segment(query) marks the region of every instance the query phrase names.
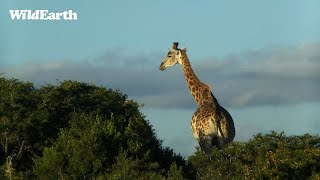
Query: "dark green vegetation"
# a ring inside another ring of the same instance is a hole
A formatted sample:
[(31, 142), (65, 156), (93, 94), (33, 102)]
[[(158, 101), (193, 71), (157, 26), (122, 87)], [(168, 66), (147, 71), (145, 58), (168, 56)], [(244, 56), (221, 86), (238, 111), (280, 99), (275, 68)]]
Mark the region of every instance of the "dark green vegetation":
[(246, 143), (233, 142), (227, 147), (222, 150), (213, 150), (210, 159), (198, 151), (193, 156), (189, 157), (189, 160), (197, 171), (197, 177), (200, 179), (244, 179), (245, 176), (248, 179), (307, 179), (308, 177), (316, 179), (320, 179), (320, 148), (318, 146), (320, 141), (320, 137), (312, 136), (307, 134), (303, 136), (295, 136), (287, 137), (282, 133), (278, 134), (274, 132), (266, 135), (257, 134), (253, 139)]
[(233, 179), (293, 179), (303, 179), (307, 178), (320, 179), (320, 137), (308, 135), (300, 136), (287, 136), (275, 133), (264, 135), (258, 134), (251, 141), (244, 143), (234, 142), (222, 150), (214, 150), (209, 157), (198, 151), (186, 160), (168, 148), (162, 146), (162, 142), (156, 137), (152, 127), (139, 110), (139, 104), (120, 92), (89, 84), (72, 81), (65, 81), (56, 86), (46, 85), (36, 89), (32, 84), (13, 79), (8, 79), (0, 76), (0, 179)]

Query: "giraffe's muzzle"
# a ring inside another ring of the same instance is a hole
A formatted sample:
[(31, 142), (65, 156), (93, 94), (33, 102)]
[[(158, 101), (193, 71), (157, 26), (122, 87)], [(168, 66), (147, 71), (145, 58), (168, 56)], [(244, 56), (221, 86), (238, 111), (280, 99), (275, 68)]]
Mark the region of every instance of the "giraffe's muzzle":
[(162, 62), (159, 68), (162, 72), (163, 71), (165, 70), (165, 66), (163, 62)]

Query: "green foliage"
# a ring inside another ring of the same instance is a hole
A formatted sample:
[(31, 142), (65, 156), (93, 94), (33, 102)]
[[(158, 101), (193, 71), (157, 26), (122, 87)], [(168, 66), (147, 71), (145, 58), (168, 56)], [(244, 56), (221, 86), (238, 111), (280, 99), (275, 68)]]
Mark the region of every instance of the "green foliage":
[(150, 124), (140, 112), (138, 103), (129, 99), (122, 92), (75, 81), (65, 81), (56, 86), (46, 85), (36, 89), (32, 83), (0, 77), (0, 179), (156, 179), (308, 179), (320, 179), (320, 137), (307, 134), (302, 136), (286, 136), (282, 133), (278, 134), (274, 132), (264, 135), (258, 134), (251, 140), (245, 143), (235, 142), (220, 150), (214, 149), (208, 157), (198, 150), (186, 162), (181, 156), (174, 153), (172, 149), (162, 146)]
[(105, 176), (104, 178), (107, 179), (156, 179), (154, 180), (159, 179), (159, 180), (163, 179), (163, 177), (159, 171), (158, 169), (160, 164), (156, 163), (150, 163), (143, 161), (145, 160), (138, 159), (131, 157), (127, 157), (126, 153), (121, 153), (117, 158), (117, 160), (110, 170)]
[(111, 170), (103, 177), (106, 179), (131, 179), (148, 180), (150, 179), (155, 180), (159, 179), (160, 180), (164, 179), (173, 180), (180, 180), (184, 179), (183, 176), (182, 167), (178, 167), (175, 162), (171, 164), (170, 169), (167, 173), (165, 177), (163, 174), (164, 170), (159, 170), (159, 164), (156, 162), (153, 163), (147, 162), (143, 159), (135, 159), (131, 157), (127, 157), (126, 153), (121, 153), (117, 158), (117, 162), (113, 165)]
[(94, 118), (86, 115), (79, 115), (75, 114), (72, 118), (71, 127), (70, 129), (63, 129), (60, 134), (57, 140), (52, 147), (44, 149), (43, 157), (35, 160), (35, 171), (38, 177), (49, 177), (50, 179), (58, 176), (63, 179), (68, 179), (87, 178), (95, 174), (103, 172), (107, 167), (112, 165), (112, 156), (116, 155), (115, 150), (118, 146), (112, 143), (119, 141), (119, 137), (111, 121), (103, 121), (98, 117)]
[[(183, 174), (182, 167), (179, 167), (175, 164), (177, 163), (173, 163), (172, 165), (171, 163), (170, 170), (168, 172), (167, 179), (170, 180), (180, 180), (184, 179)], [(191, 175), (187, 176), (190, 178), (194, 176), (189, 176)]]
[(0, 76), (0, 164), (20, 164), (14, 168), (23, 169), (29, 163), (31, 162), (31, 154), (27, 152), (31, 152), (34, 148), (34, 140), (35, 136), (38, 136), (39, 129), (38, 124), (42, 124), (42, 120), (38, 118), (31, 118), (38, 114), (32, 110), (37, 109), (37, 101), (35, 97), (35, 89), (31, 83), (24, 83), (14, 79), (6, 79)]
[(180, 155), (176, 155), (172, 150), (161, 146), (161, 141), (156, 138), (154, 131), (139, 110), (139, 106), (135, 101), (127, 99), (121, 92), (74, 81), (64, 81), (57, 86), (45, 85), (37, 89), (30, 83), (25, 83), (15, 79), (8, 79), (0, 77), (0, 149), (0, 156), (1, 172), (5, 173), (7, 177), (11, 176), (9, 172), (16, 172), (22, 176), (32, 176), (34, 172), (40, 176), (55, 177), (68, 177), (72, 178), (85, 177), (94, 177), (107, 171), (116, 161), (115, 157), (123, 150), (130, 157), (141, 159), (148, 163), (158, 163), (158, 170), (161, 170), (161, 175), (165, 175), (174, 161), (187, 172), (186, 162)]
[[(126, 127), (116, 127), (117, 121), (123, 121), (123, 119), (114, 117), (110, 119), (104, 119), (98, 116), (79, 114), (73, 114), (70, 128), (63, 129), (60, 134), (57, 140), (52, 147), (44, 149), (44, 153), (42, 157), (35, 160), (35, 174), (42, 179), (52, 179), (58, 176), (62, 179), (83, 179), (94, 178), (103, 175), (104, 172), (112, 168), (112, 174), (120, 173), (120, 174), (116, 176), (135, 176), (135, 173), (121, 174), (126, 168), (129, 171), (137, 171), (137, 175), (142, 175), (142, 169), (146, 169), (146, 174), (142, 176), (149, 176), (160, 177), (167, 170), (161, 170), (158, 162), (155, 162), (153, 156), (152, 158), (147, 142), (148, 138), (142, 140), (140, 137), (130, 124), (135, 124), (129, 122)], [(120, 154), (117, 160), (116, 158), (123, 148), (131, 157), (128, 159), (133, 161), (131, 163), (127, 163), (122, 167), (124, 161), (128, 161), (125, 157)], [(135, 169), (139, 164), (145, 164), (141, 169)], [(140, 163), (139, 159), (143, 159), (144, 163)], [(162, 156), (163, 159), (168, 157)], [(134, 156), (137, 160), (133, 160)], [(123, 170), (119, 168), (125, 168)], [(117, 161), (116, 164), (112, 165)]]
[(245, 177), (248, 179), (305, 179), (309, 177), (318, 177), (320, 170), (320, 149), (316, 145), (320, 140), (319, 136), (312, 136), (308, 134), (301, 136), (285, 136), (283, 132), (279, 134), (273, 132), (270, 134), (263, 135), (259, 134), (247, 143), (234, 142), (222, 150), (214, 149), (209, 158), (199, 151), (194, 155), (189, 158), (189, 160), (197, 171), (197, 179), (241, 179)]
[[(54, 177), (58, 174), (63, 177), (76, 176), (71, 178), (87, 178), (97, 174), (102, 174), (107, 169), (111, 167), (115, 160), (114, 158), (118, 155), (120, 149), (126, 146), (127, 151), (137, 156), (141, 155), (142, 148), (139, 148), (145, 143), (133, 135), (135, 135), (132, 130), (132, 126), (122, 127), (115, 126), (117, 121), (124, 121), (120, 118), (112, 118), (109, 120), (102, 119), (101, 117), (81, 114), (74, 114), (74, 115), (71, 121), (71, 127), (62, 130), (57, 140), (52, 147), (45, 149), (43, 157), (36, 160), (35, 171), (39, 176), (50, 176)], [(133, 138), (127, 141), (130, 135)], [(49, 171), (53, 171), (49, 175)]]

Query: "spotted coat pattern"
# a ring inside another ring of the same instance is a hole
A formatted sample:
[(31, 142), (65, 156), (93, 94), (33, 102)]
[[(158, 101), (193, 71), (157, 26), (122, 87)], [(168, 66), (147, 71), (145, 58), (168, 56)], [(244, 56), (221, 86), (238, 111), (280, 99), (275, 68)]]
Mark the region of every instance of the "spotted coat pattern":
[(189, 61), (188, 57), (186, 53), (186, 49), (178, 49), (177, 47), (179, 43), (173, 43), (172, 47), (168, 52), (167, 56), (161, 64), (159, 69), (163, 71), (168, 67), (172, 66), (178, 63), (182, 65), (182, 67), (185, 77), (187, 85), (192, 96), (198, 105), (197, 109), (192, 116), (191, 125), (192, 132), (194, 137), (198, 142), (202, 150), (208, 155), (214, 147), (221, 148), (228, 143), (232, 142), (235, 136), (235, 131), (233, 119), (226, 109), (219, 105), (218, 101), (213, 95), (209, 85), (201, 82), (196, 75), (193, 70)]
[(192, 132), (194, 137), (198, 142), (201, 148), (206, 154), (210, 153), (213, 147), (221, 148), (225, 145), (233, 141), (235, 134), (234, 122), (231, 116), (226, 109), (219, 105), (218, 101), (213, 95), (210, 88), (207, 84), (202, 83), (197, 77), (192, 69), (186, 53), (185, 51), (182, 51), (180, 57), (187, 84), (191, 94), (198, 105), (198, 108), (192, 116), (191, 125)]

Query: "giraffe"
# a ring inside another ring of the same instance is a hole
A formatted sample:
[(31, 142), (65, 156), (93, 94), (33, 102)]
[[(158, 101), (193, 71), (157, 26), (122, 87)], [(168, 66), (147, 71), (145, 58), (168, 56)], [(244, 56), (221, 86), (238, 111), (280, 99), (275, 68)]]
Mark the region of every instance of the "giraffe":
[(187, 85), (191, 94), (198, 106), (197, 110), (194, 113), (191, 120), (191, 127), (194, 138), (197, 140), (203, 152), (208, 155), (211, 151), (213, 147), (220, 148), (233, 141), (235, 135), (235, 131), (233, 119), (226, 109), (219, 105), (218, 101), (213, 95), (211, 91), (210, 86), (200, 81), (194, 72), (192, 68), (186, 52), (186, 48), (181, 49), (177, 48), (179, 43), (174, 42), (167, 55), (161, 64), (159, 70), (164, 71), (168, 67), (172, 66), (176, 64), (181, 64), (185, 77)]

